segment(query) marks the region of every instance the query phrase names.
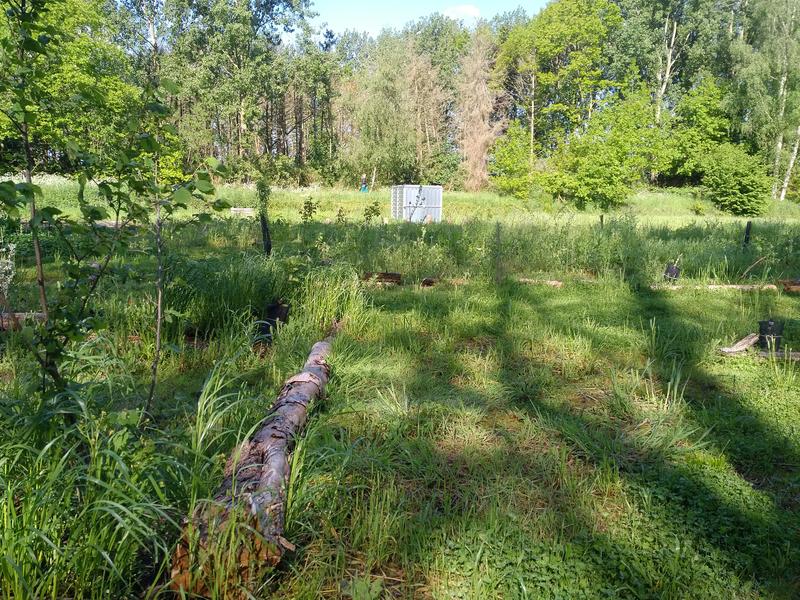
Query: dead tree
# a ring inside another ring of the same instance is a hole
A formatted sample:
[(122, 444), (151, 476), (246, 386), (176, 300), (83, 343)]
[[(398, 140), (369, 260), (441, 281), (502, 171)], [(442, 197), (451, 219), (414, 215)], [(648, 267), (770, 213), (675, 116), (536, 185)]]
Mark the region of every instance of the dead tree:
[(185, 524), (183, 534), (173, 557), (170, 585), (174, 591), (207, 596), (259, 582), (267, 570), (277, 564), (286, 550), (293, 550), (294, 546), (283, 537), (290, 470), (290, 455), (306, 421), (309, 404), (323, 393), (330, 371), (327, 359), (335, 329), (330, 336), (314, 345), (302, 371), (286, 381), (262, 427), (229, 455), (222, 483), (212, 500), (200, 504)]

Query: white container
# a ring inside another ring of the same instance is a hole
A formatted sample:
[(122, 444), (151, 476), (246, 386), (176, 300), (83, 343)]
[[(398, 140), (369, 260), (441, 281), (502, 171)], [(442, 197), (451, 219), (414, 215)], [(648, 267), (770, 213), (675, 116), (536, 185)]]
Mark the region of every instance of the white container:
[(432, 222), (440, 222), (442, 218), (442, 186), (432, 185), (396, 185), (391, 188), (391, 218), (417, 223)]

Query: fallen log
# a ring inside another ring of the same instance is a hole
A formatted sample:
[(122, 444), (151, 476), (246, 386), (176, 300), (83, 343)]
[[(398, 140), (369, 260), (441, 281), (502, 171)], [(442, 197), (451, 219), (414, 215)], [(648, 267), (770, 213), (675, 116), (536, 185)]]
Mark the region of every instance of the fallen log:
[(757, 344), (759, 339), (759, 334), (753, 333), (740, 340), (732, 346), (720, 348), (720, 353), (728, 355), (734, 355), (743, 352)]
[(302, 371), (286, 381), (263, 425), (229, 456), (221, 485), (210, 501), (199, 504), (193, 515), (184, 523), (183, 535), (173, 556), (170, 587), (175, 591), (204, 596), (227, 596), (228, 591), (259, 581), (266, 571), (277, 564), (285, 551), (295, 549), (283, 536), (290, 469), (290, 455), (306, 421), (309, 404), (323, 393), (330, 371), (327, 360), (338, 325), (325, 340), (314, 344)]
[(717, 284), (689, 286), (673, 285), (665, 285), (658, 284), (649, 286), (651, 290), (657, 291), (702, 290), (728, 290), (751, 291), (778, 291), (777, 285), (772, 284), (759, 284), (755, 285), (747, 284)]
[(362, 280), (376, 282), (374, 283), (401, 285), (402, 283), (402, 276), (400, 273), (388, 272), (381, 272), (377, 273), (367, 272), (362, 276)]
[(255, 209), (247, 207), (230, 207), (230, 213), (232, 216), (236, 216), (251, 217), (255, 216)]
[(800, 352), (778, 351), (777, 353), (766, 351), (761, 351), (757, 354), (763, 358), (775, 358), (779, 360), (787, 359), (793, 361), (800, 361)]
[(800, 280), (780, 280), (778, 283), (784, 287), (784, 291), (788, 293), (800, 293)]
[(15, 312), (13, 313), (0, 313), (0, 330), (4, 331), (20, 329), (25, 322), (31, 321), (42, 322), (46, 320), (44, 313), (32, 312)]
[(524, 278), (519, 278), (518, 282), (525, 285), (540, 285), (552, 287), (556, 288), (560, 288), (564, 285), (562, 281), (556, 280), (543, 280)]

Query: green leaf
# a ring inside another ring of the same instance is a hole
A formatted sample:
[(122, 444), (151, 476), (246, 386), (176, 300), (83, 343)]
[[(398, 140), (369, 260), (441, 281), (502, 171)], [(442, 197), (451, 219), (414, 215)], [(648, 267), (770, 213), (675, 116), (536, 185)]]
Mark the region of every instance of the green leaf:
[(205, 179), (196, 178), (195, 182), (195, 186), (198, 191), (203, 194), (209, 194), (213, 193), (215, 188), (211, 182)]
[(167, 106), (159, 102), (148, 102), (145, 107), (148, 111), (154, 114), (161, 116), (166, 116), (171, 113), (171, 109)]
[(184, 204), (188, 204), (192, 199), (192, 195), (190, 191), (184, 187), (178, 187), (173, 193), (172, 197), (174, 202)]
[(160, 86), (172, 94), (178, 94), (180, 90), (179, 84), (175, 81), (171, 79), (167, 78), (162, 78), (160, 82)]
[(216, 211), (221, 211), (227, 209), (229, 209), (231, 205), (227, 201), (220, 199), (215, 199), (211, 205), (212, 208)]

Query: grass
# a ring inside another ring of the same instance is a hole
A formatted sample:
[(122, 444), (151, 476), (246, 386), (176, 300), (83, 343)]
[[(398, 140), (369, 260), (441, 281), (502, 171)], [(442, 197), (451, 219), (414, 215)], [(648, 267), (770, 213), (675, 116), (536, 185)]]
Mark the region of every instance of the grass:
[(274, 594), (312, 598), (325, 589), (330, 596), (344, 595), (366, 580), (398, 597), (530, 598), (551, 597), (791, 598), (798, 594), (798, 433), (792, 423), (798, 417), (796, 366), (716, 357), (718, 342), (750, 330), (763, 309), (793, 314), (797, 300), (738, 294), (634, 292), (627, 285), (575, 286), (559, 290), (484, 281), (427, 290), (405, 289), (374, 292), (370, 322), (337, 342), (334, 380), (324, 411), (320, 411), (304, 442), (303, 470), (292, 510), (292, 533), (303, 549), (290, 568), (275, 579)]
[[(691, 282), (766, 281), (800, 274), (800, 224), (789, 208), (756, 222), (751, 247), (741, 247), (743, 221), (711, 214), (700, 219), (689, 212), (694, 199), (680, 193), (641, 194), (626, 211), (605, 216), (558, 212), (492, 196), (446, 195), (445, 206), (453, 221), (428, 226), (364, 224), (363, 207), (373, 196), (321, 190), (310, 192), (321, 203), (312, 223), (301, 223), (298, 209), (308, 192), (275, 192), (272, 208), (276, 254), (268, 260), (257, 252), (258, 229), (253, 219), (230, 218), (169, 232), (168, 341), (154, 413), (138, 426), (153, 348), (151, 260), (144, 243), (115, 258), (116, 273), (100, 289), (97, 312), (110, 326), (74, 349), (65, 369), (80, 386), (52, 402), (36, 395), (36, 371), (18, 335), (5, 336), (0, 367), (0, 596), (12, 598), (169, 598), (164, 586), (182, 518), (219, 483), (226, 453), (266, 416), (266, 407), (334, 317), (346, 320), (334, 347), (332, 381), (294, 455), (286, 536), (299, 548), (251, 591), (255, 597), (332, 598), (792, 598), (800, 595), (800, 418), (798, 366), (778, 359), (721, 358), (715, 350), (747, 334), (767, 315), (786, 319), (785, 344), (800, 347), (799, 299), (779, 292), (651, 291), (667, 262), (681, 255), (682, 277)], [(35, 309), (36, 299), (26, 237), (16, 233), (20, 259), (11, 299), (16, 310)], [(269, 348), (252, 344), (266, 304), (279, 299), (292, 305), (292, 314)], [(386, 289), (359, 282), (359, 272), (400, 270), (407, 285)], [(46, 247), (48, 274), (60, 271), (59, 242), (54, 237)], [(562, 289), (517, 283), (520, 277), (565, 280)], [(69, 183), (44, 190), (69, 210)], [(237, 205), (252, 201), (251, 189), (222, 188)], [(415, 285), (426, 276), (444, 278), (431, 289)], [(347, 222), (335, 222), (341, 206)]]

